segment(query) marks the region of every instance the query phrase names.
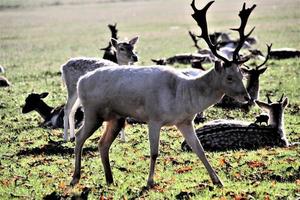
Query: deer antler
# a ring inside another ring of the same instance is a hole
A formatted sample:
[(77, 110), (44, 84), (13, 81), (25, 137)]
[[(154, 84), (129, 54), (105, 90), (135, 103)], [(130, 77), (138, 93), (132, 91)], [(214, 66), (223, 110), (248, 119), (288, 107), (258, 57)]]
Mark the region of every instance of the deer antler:
[(234, 28), (230, 30), (237, 31), (239, 34), (240, 40), (233, 54), (233, 62), (239, 63), (243, 63), (247, 61), (249, 59), (241, 60), (239, 62), (239, 52), (243, 45), (245, 41), (251, 34), (254, 31), (255, 27), (253, 27), (249, 33), (245, 35), (245, 28), (249, 17), (251, 13), (256, 6), (255, 4), (250, 8), (244, 8), (246, 7), (246, 3), (244, 3), (243, 6), (242, 10), (240, 11), (239, 16), (241, 20), (241, 23), (239, 28)]
[(197, 49), (201, 49), (198, 45), (198, 41), (195, 34), (193, 32), (189, 31), (188, 31), (190, 36), (194, 43), (194, 45)]
[(268, 104), (271, 104), (272, 102), (270, 99), (269, 95), (268, 94), (266, 95), (268, 102)]
[(270, 50), (271, 52), (272, 42), (269, 46), (267, 43), (267, 54), (265, 58), (265, 61), (261, 64), (258, 66), (256, 66), (256, 69), (258, 69), (267, 63), (267, 62), (269, 58)]
[[(261, 67), (265, 65), (267, 62), (269, 58), (270, 50), (271, 52), (272, 42), (269, 46), (267, 43), (266, 47), (267, 45), (267, 54), (263, 63), (255, 67), (257, 71), (260, 67)], [(243, 65), (249, 69), (251, 68), (247, 65), (245, 64), (244, 64)]]
[(284, 93), (283, 93), (279, 101), (277, 102), (281, 103), (283, 99), (284, 95)]
[(199, 10), (196, 8), (195, 4), (195, 0), (193, 0), (191, 4), (191, 6), (194, 12), (194, 14), (192, 14), (192, 16), (195, 20), (200, 28), (202, 32), (200, 36), (197, 36), (204, 39), (211, 51), (216, 57), (227, 63), (231, 62), (225, 58), (217, 53), (217, 45), (213, 45), (209, 37), (207, 24), (206, 15), (208, 8), (215, 2), (213, 1), (209, 2), (203, 9)]
[(118, 36), (117, 35), (118, 31), (116, 27), (117, 25), (117, 23), (113, 24), (115, 25), (111, 24), (108, 24), (108, 28), (110, 29), (111, 33), (111, 38), (113, 38), (117, 40), (118, 40)]

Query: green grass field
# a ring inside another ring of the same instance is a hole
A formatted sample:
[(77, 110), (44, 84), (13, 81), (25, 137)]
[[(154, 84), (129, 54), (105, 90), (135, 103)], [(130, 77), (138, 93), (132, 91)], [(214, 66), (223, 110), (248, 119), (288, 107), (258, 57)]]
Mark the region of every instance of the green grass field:
[[(151, 190), (144, 190), (149, 168), (149, 146), (146, 125), (126, 126), (127, 142), (123, 143), (117, 140), (113, 144), (110, 155), (115, 184), (107, 187), (97, 147), (97, 143), (103, 129), (95, 133), (85, 144), (83, 160), (82, 177), (79, 184), (75, 188), (68, 187), (73, 171), (73, 143), (63, 143), (60, 129), (54, 130), (43, 129), (38, 126), (42, 118), (36, 113), (21, 115), (21, 108), (28, 93), (49, 91), (50, 95), (44, 100), (51, 105), (56, 106), (66, 101), (66, 90), (62, 85), (61, 78), (58, 74), (61, 65), (70, 58), (79, 56), (102, 57), (99, 47), (106, 47), (110, 34), (107, 27), (108, 23), (118, 23), (119, 34), (121, 38), (130, 38), (136, 35), (141, 36), (137, 48), (141, 65), (151, 64), (151, 58), (171, 56), (177, 53), (194, 52), (193, 44), (186, 31), (192, 30), (200, 35), (200, 31), (191, 17), (190, 1), (176, 0), (121, 1), (91, 0), (0, 0), (0, 65), (7, 67), (4, 75), (11, 81), (12, 87), (0, 89), (0, 199), (40, 199), (54, 192), (64, 198), (69, 198), (82, 192), (85, 187), (90, 188), (89, 199), (153, 199), (178, 199), (182, 198), (201, 199), (292, 199), (300, 198), (300, 146), (262, 149), (255, 151), (247, 151), (207, 152), (208, 158), (225, 184), (224, 188), (214, 187), (204, 167), (195, 154), (182, 152), (179, 146), (183, 139), (180, 133), (172, 127), (163, 128), (161, 134), (160, 150), (155, 177), (159, 185)], [(246, 1), (249, 6), (256, 2), (257, 6), (250, 18), (248, 28), (255, 26), (254, 35), (260, 40), (256, 47), (266, 51), (265, 43), (273, 43), (273, 48), (288, 47), (300, 49), (300, 0), (268, 0)], [(300, 142), (300, 63), (299, 59), (273, 60), (268, 61), (269, 69), (261, 76), (261, 99), (265, 100), (265, 93), (271, 93), (274, 100), (279, 98), (283, 92), (291, 102), (285, 112), (285, 128), (289, 142)], [(239, 25), (238, 12), (244, 2), (219, 0), (215, 2), (208, 12), (209, 31), (226, 31)], [(209, 108), (206, 112), (208, 120), (231, 117), (244, 120), (251, 120), (261, 111), (255, 106), (250, 113), (245, 114), (238, 110), (228, 112), (218, 108)], [(196, 0), (198, 7), (205, 5), (207, 1)]]

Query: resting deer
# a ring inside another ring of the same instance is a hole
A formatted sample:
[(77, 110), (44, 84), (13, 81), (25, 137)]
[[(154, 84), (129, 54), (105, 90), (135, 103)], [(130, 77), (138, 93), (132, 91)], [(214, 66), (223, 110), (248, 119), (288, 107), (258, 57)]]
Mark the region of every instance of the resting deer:
[[(43, 99), (48, 96), (49, 93), (45, 92), (40, 94), (34, 93), (32, 93), (27, 96), (25, 100), (25, 104), (22, 109), (22, 113), (25, 114), (34, 111), (38, 112), (44, 120), (44, 121), (41, 126), (52, 128), (63, 128), (64, 105), (59, 106), (54, 108), (54, 107), (49, 106), (45, 103)], [(83, 113), (79, 107), (76, 111), (75, 118), (76, 124), (75, 122), (76, 127), (78, 127), (82, 124), (83, 118)]]
[(156, 59), (152, 59), (152, 61), (158, 65), (172, 65), (176, 63), (181, 64), (191, 64), (194, 62), (192, 61), (200, 60), (202, 64), (203, 63), (210, 63), (215, 59), (212, 59), (210, 55), (206, 54), (192, 53), (184, 53), (180, 54), (176, 54), (175, 56), (173, 56), (166, 58)]
[(252, 68), (246, 65), (243, 65), (247, 68), (241, 68), (242, 72), (245, 74), (247, 79), (246, 88), (252, 100), (253, 101), (250, 101), (246, 104), (242, 104), (230, 97), (225, 95), (222, 99), (217, 105), (218, 107), (229, 108), (233, 109), (234, 108), (240, 108), (244, 109), (244, 111), (248, 112), (250, 108), (254, 103), (253, 100), (259, 99), (259, 81), (260, 75), (264, 73), (266, 71), (267, 67), (263, 67), (267, 62), (269, 58), (269, 54), (271, 50), (272, 44), (267, 46), (268, 50), (267, 51), (267, 55), (264, 62), (261, 64)]
[(8, 81), (8, 79), (3, 76), (0, 76), (0, 87), (8, 87), (12, 84)]
[(124, 125), (125, 117), (129, 116), (148, 124), (150, 147), (150, 167), (147, 185), (150, 187), (154, 186), (154, 178), (155, 165), (159, 152), (159, 140), (161, 127), (174, 125), (178, 128), (193, 150), (204, 164), (213, 183), (219, 185), (223, 185), (218, 176), (208, 161), (200, 142), (196, 136), (193, 125), (193, 121), (195, 114), (204, 110), (214, 104), (221, 99), (224, 94), (231, 96), (242, 102), (251, 100), (242, 82), (242, 74), (239, 68), (241, 64), (247, 61), (237, 56), (245, 40), (249, 34), (244, 35), (244, 30), (249, 16), (255, 6), (246, 9), (245, 5), (240, 12), (241, 24), (237, 30), (240, 34), (241, 42), (236, 49), (235, 55), (232, 60), (228, 60), (217, 52), (216, 46), (211, 43), (208, 34), (206, 18), (206, 12), (213, 2), (208, 3), (202, 10), (196, 9), (194, 0), (191, 5), (194, 11), (193, 17), (197, 22), (202, 31), (201, 36), (214, 54), (221, 62), (215, 62), (215, 66), (202, 75), (195, 77), (186, 76), (178, 70), (170, 67), (162, 66), (133, 67), (129, 66), (125, 67), (107, 67), (98, 69), (81, 77), (77, 85), (78, 97), (72, 109), (72, 114), (81, 103), (85, 114), (84, 123), (76, 135), (75, 154), (75, 168), (71, 185), (75, 185), (79, 182), (81, 171), (81, 162), (82, 148), (86, 140), (102, 125), (103, 121), (107, 121), (106, 129), (99, 142), (98, 146), (105, 173), (107, 184), (114, 183), (109, 160), (109, 150), (111, 145)]
[(282, 48), (278, 49), (275, 49), (270, 52), (270, 57), (273, 59), (282, 59), (295, 58), (299, 58), (300, 56), (300, 50), (295, 49), (291, 48)]
[[(206, 124), (202, 127), (196, 130), (197, 136), (201, 142), (205, 150), (214, 151), (220, 151), (240, 149), (248, 149), (252, 150), (269, 146), (275, 146), (284, 147), (289, 146), (289, 142), (286, 138), (284, 127), (284, 110), (288, 104), (288, 98), (283, 98), (283, 94), (279, 101), (272, 103), (268, 96), (268, 103), (262, 102), (255, 99), (255, 103), (264, 111), (268, 113), (267, 117), (268, 121), (268, 126), (259, 126), (255, 124), (249, 122), (229, 120), (217, 120), (210, 122)], [(190, 151), (191, 149), (185, 140), (181, 145), (182, 150), (186, 151)]]
[[(61, 66), (62, 78), (67, 88), (68, 95), (67, 100), (65, 107), (64, 126), (64, 133), (63, 137), (66, 142), (68, 139), (68, 131), (69, 125), (68, 121), (70, 112), (72, 107), (76, 100), (78, 95), (77, 96), (76, 86), (78, 79), (83, 75), (90, 71), (106, 66), (118, 66), (117, 64), (105, 59), (89, 58), (84, 58), (78, 57), (80, 58), (73, 58), (71, 59)], [(138, 37), (134, 37), (128, 42), (120, 42), (112, 38), (111, 41), (112, 44), (116, 50), (117, 61), (119, 65), (127, 65), (138, 61), (138, 58), (134, 51), (134, 47), (138, 40)], [(74, 129), (70, 129), (70, 140), (74, 140)]]

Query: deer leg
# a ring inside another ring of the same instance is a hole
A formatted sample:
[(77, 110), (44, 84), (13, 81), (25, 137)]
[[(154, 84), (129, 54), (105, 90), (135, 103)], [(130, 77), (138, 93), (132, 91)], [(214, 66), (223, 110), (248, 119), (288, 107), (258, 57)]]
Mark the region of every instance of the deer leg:
[(75, 151), (74, 149), (75, 155), (75, 169), (73, 174), (73, 178), (70, 184), (71, 185), (73, 186), (79, 182), (80, 176), (81, 163), (82, 149), (84, 142), (101, 126), (103, 122), (103, 120), (98, 118), (95, 112), (91, 111), (89, 112), (85, 108), (85, 118), (83, 126), (81, 127), (79, 131), (76, 135), (75, 144)]
[[(73, 105), (76, 99), (76, 98), (73, 97), (68, 95), (68, 98), (64, 108), (64, 132), (63, 137), (65, 142), (66, 141), (68, 140), (68, 136), (69, 122), (69, 116)], [(74, 138), (74, 135), (73, 136)]]
[(100, 153), (102, 164), (104, 168), (106, 180), (107, 184), (112, 184), (113, 182), (113, 178), (111, 170), (111, 168), (109, 160), (109, 150), (111, 145), (115, 139), (118, 135), (120, 131), (124, 126), (125, 122), (125, 118), (121, 118), (119, 119), (110, 120), (107, 124), (106, 129), (98, 144), (98, 148)]
[(161, 125), (156, 123), (149, 123), (148, 127), (149, 131), (149, 135), (150, 151), (150, 169), (147, 183), (147, 187), (152, 188), (155, 184), (153, 177), (154, 177), (155, 168), (156, 160), (158, 156), (159, 152), (159, 140)]
[(211, 166), (207, 159), (206, 154), (205, 156), (204, 150), (197, 136), (193, 127), (192, 122), (186, 122), (176, 125), (177, 127), (183, 135), (186, 141), (192, 149), (195, 152), (202, 162), (207, 170), (211, 179), (214, 184), (218, 185), (223, 186), (223, 184), (222, 182)]

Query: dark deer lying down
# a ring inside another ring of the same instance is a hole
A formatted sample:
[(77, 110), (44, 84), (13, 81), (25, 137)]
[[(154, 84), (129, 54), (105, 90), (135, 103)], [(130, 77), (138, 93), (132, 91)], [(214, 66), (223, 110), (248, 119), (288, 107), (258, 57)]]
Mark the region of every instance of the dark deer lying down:
[(259, 79), (260, 75), (264, 73), (266, 71), (267, 67), (263, 67), (267, 62), (270, 56), (269, 55), (271, 50), (272, 44), (268, 46), (268, 52), (266, 56), (265, 61), (261, 64), (252, 68), (246, 65), (245, 64), (246, 68), (241, 68), (247, 79), (246, 88), (252, 100), (253, 101), (250, 101), (246, 104), (242, 104), (230, 97), (225, 95), (222, 99), (216, 106), (224, 108), (228, 108), (232, 109), (236, 108), (240, 108), (244, 109), (244, 111), (248, 112), (251, 106), (254, 105), (254, 100), (259, 99)]
[(156, 59), (152, 59), (153, 62), (159, 65), (172, 65), (176, 63), (181, 64), (191, 64), (194, 62), (192, 61), (201, 60), (203, 64), (204, 63), (210, 63), (214, 61), (214, 60), (211, 56), (207, 54), (191, 53), (183, 53), (181, 54), (177, 54), (174, 56), (168, 58)]
[(3, 77), (5, 76), (0, 76), (0, 87), (9, 87), (11, 85), (7, 78)]
[[(202, 127), (196, 130), (197, 136), (201, 142), (205, 150), (214, 151), (220, 151), (242, 149), (248, 149), (252, 150), (269, 146), (274, 146), (285, 147), (289, 145), (289, 143), (286, 138), (286, 135), (284, 129), (284, 110), (288, 104), (288, 97), (283, 100), (283, 94), (281, 98), (278, 102), (272, 103), (268, 96), (268, 103), (263, 102), (256, 100), (255, 102), (260, 108), (268, 113), (269, 117), (268, 126), (259, 126), (256, 124), (248, 122), (229, 120), (217, 120), (210, 122), (206, 124)], [(187, 144), (185, 140), (181, 145), (182, 150), (186, 151), (190, 151), (191, 149)]]
[(280, 49), (275, 49), (270, 52), (270, 58), (275, 59), (282, 59), (295, 58), (300, 57), (300, 51), (295, 49), (289, 48), (282, 48)]
[[(63, 128), (64, 106), (64, 104), (60, 106), (54, 108), (47, 105), (42, 99), (49, 95), (48, 94), (47, 92), (39, 94), (33, 93), (32, 93), (28, 95), (25, 101), (25, 105), (23, 106), (22, 111), (23, 114), (28, 113), (34, 110), (38, 112), (44, 120), (42, 124), (43, 127), (56, 128)], [(76, 113), (76, 127), (80, 126), (83, 120), (83, 113), (80, 108), (79, 108)]]

